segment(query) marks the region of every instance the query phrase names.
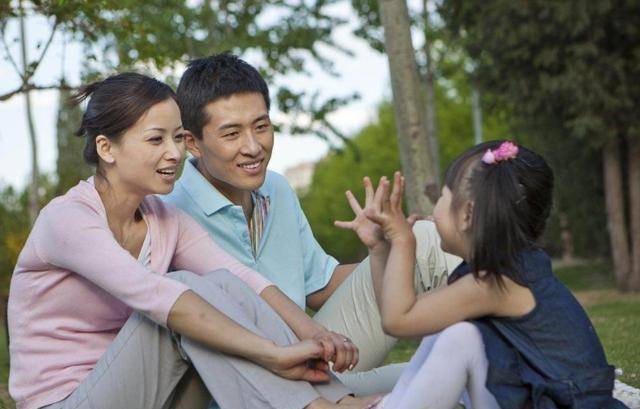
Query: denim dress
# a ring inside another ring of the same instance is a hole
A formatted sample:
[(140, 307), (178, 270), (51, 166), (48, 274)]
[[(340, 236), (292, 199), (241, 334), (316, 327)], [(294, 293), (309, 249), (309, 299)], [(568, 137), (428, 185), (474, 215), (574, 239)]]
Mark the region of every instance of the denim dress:
[[(521, 274), (520, 284), (529, 288), (535, 299), (536, 305), (532, 311), (523, 316), (514, 318), (502, 317), (487, 317), (471, 321), (481, 331), (489, 364), (486, 386), (503, 409), (531, 408), (536, 409), (567, 408), (593, 409), (626, 408), (622, 403), (612, 397), (614, 382), (614, 368), (607, 363), (604, 351), (592, 324), (581, 306), (572, 294), (552, 273), (550, 257), (539, 248), (521, 252), (518, 263)], [(472, 271), (464, 261), (449, 277), (450, 283)]]

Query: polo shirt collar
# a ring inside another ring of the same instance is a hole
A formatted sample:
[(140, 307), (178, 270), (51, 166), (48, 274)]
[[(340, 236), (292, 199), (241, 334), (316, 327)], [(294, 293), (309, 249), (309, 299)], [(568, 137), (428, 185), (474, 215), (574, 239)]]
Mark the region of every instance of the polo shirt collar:
[[(185, 163), (182, 175), (180, 179), (180, 184), (184, 190), (188, 193), (201, 210), (208, 216), (209, 216), (229, 206), (234, 206), (234, 204), (218, 190), (201, 174), (197, 168), (197, 158), (188, 158)], [(254, 192), (266, 198), (269, 197), (262, 186)]]

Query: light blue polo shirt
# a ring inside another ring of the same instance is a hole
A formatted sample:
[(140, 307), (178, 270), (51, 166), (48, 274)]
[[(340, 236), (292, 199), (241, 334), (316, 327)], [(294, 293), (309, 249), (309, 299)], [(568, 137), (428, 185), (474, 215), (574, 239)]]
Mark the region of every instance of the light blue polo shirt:
[(218, 245), (246, 265), (256, 270), (279, 287), (284, 293), (303, 309), (306, 305), (306, 296), (325, 287), (338, 263), (336, 259), (326, 254), (315, 239), (295, 193), (282, 175), (268, 170), (265, 181), (258, 191), (262, 196), (269, 197), (270, 203), (264, 230), (255, 257), (252, 250), (248, 224), (241, 206), (235, 205), (224, 196), (203, 177), (195, 166), (195, 158), (186, 160), (182, 175), (176, 183), (174, 190), (168, 195), (161, 197), (164, 201), (175, 205), (191, 216), (207, 230)]

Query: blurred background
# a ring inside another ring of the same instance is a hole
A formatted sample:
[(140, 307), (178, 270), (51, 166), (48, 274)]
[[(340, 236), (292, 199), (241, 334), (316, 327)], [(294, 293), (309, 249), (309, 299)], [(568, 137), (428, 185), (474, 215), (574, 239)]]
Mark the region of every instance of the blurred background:
[[(482, 140), (513, 139), (545, 155), (556, 174), (555, 204), (543, 243), (555, 260), (557, 272), (586, 307), (604, 343), (611, 363), (623, 369), (622, 381), (640, 388), (640, 294), (640, 12), (640, 2), (634, 0), (568, 1), (516, 0), (272, 0), (160, 1), (111, 0), (0, 0), (0, 309), (3, 314), (14, 264), (40, 207), (93, 172), (81, 160), (83, 140), (74, 136), (82, 110), (66, 105), (67, 98), (79, 84), (120, 71), (133, 70), (150, 74), (175, 86), (188, 60), (230, 50), (260, 69), (270, 85), (273, 121), (277, 126), (276, 144), (270, 168), (284, 174), (298, 192), (316, 237), (327, 252), (344, 262), (360, 261), (367, 253), (353, 234), (333, 228), (333, 221), (352, 217), (343, 192), (349, 188), (362, 198), (362, 177), (388, 175), (401, 168), (407, 176), (407, 210), (428, 214), (437, 198), (444, 169), (459, 153)], [(8, 359), (4, 340), (0, 342), (0, 406), (12, 407), (6, 393)], [(389, 359), (405, 360), (415, 348), (414, 341), (403, 341)]]

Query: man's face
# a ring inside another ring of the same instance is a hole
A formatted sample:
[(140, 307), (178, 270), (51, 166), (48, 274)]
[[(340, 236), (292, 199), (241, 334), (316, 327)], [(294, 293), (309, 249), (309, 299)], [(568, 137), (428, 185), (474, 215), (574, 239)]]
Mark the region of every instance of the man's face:
[(274, 141), (273, 130), (263, 96), (259, 93), (238, 93), (226, 98), (222, 98), (208, 104), (204, 109), (210, 121), (202, 128), (202, 140), (187, 135), (187, 148), (198, 160), (198, 169), (217, 189), (233, 202), (237, 204), (244, 194), (257, 189), (263, 184)]

